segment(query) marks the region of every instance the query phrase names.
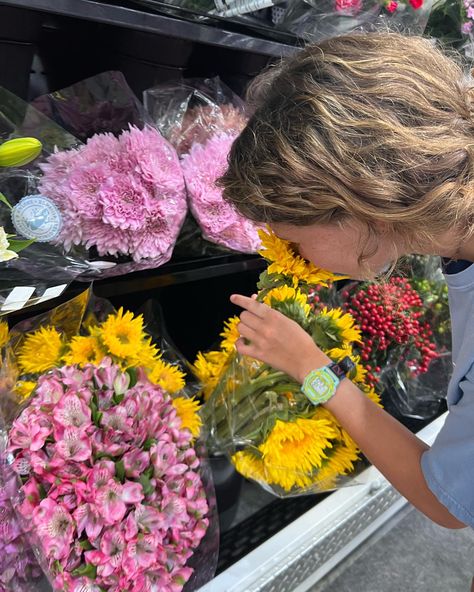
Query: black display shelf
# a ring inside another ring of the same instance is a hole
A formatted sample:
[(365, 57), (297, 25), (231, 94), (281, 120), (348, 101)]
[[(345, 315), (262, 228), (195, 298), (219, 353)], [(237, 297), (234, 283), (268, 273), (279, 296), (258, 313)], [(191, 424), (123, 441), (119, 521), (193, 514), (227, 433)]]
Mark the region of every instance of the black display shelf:
[[(102, 280), (95, 280), (95, 292), (97, 296), (106, 298), (133, 294), (137, 292), (147, 292), (169, 286), (214, 278), (227, 275), (249, 271), (262, 271), (266, 265), (265, 261), (260, 256), (256, 255), (227, 254), (211, 257), (202, 257), (190, 260), (176, 261), (171, 261), (159, 268), (138, 272)], [(77, 281), (74, 287), (80, 289), (82, 283)]]
[[(125, 297), (129, 300), (139, 295), (143, 296), (142, 300), (151, 297), (161, 289), (170, 287), (196, 283), (201, 285), (226, 276), (233, 276), (250, 272), (252, 276), (257, 276), (266, 266), (265, 260), (258, 255), (230, 254), (226, 254), (182, 260), (173, 260), (160, 267), (105, 279), (98, 278), (94, 280), (94, 294), (99, 297), (109, 299)], [(29, 308), (11, 312), (8, 316), (14, 323), (24, 318), (30, 317), (52, 308), (74, 297), (86, 289), (93, 281), (75, 281), (67, 288), (61, 296), (53, 300), (49, 300)], [(188, 287), (191, 292), (193, 287)]]
[(8, 6), (66, 16), (137, 30), (219, 47), (250, 52), (271, 57), (279, 57), (293, 53), (298, 48), (294, 46), (224, 28), (217, 28), (202, 23), (192, 22), (147, 10), (143, 7), (130, 7), (122, 4), (98, 2), (93, 0), (1, 0), (0, 5)]

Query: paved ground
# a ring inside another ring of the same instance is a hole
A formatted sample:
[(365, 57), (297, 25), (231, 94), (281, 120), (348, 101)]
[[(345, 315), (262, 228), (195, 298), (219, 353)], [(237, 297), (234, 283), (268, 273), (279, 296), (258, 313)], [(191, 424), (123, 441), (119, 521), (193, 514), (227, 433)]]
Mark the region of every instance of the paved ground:
[(461, 530), (448, 530), (434, 524), (414, 509), (410, 508), (403, 511), (357, 550), (323, 580), (312, 588), (310, 592), (470, 592), (472, 579), (474, 575), (474, 530), (469, 528)]

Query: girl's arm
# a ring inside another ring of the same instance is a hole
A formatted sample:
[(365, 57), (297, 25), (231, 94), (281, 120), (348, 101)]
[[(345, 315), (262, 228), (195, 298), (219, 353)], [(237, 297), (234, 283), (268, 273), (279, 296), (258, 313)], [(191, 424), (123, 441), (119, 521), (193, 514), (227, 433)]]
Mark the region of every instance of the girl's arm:
[[(421, 455), (430, 448), (401, 424), (369, 399), (350, 380), (344, 379), (335, 394), (325, 405), (359, 446), (364, 454), (408, 501), (436, 523), (447, 528), (462, 528), (466, 526), (452, 515), (430, 490), (425, 480), (421, 467)], [(296, 323), (275, 310), (250, 298), (235, 294), (230, 300), (245, 309), (241, 316), (239, 330), (242, 338), (237, 342), (237, 349), (241, 354), (251, 356), (287, 373), (301, 383), (310, 371), (328, 364), (330, 360), (314, 343), (311, 337)]]

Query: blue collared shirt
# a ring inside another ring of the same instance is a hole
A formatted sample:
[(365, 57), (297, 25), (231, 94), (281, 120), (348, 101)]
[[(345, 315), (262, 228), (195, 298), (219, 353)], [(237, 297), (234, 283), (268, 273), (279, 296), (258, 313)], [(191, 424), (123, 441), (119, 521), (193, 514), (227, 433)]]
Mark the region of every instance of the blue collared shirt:
[(465, 524), (474, 527), (474, 265), (467, 262), (456, 261), (446, 265), (445, 272), (448, 285), (452, 327), (453, 374), (448, 388), (447, 401), (449, 412), (445, 423), (430, 450), (423, 454), (421, 464), (425, 479), (429, 487), (443, 505), (457, 518)]

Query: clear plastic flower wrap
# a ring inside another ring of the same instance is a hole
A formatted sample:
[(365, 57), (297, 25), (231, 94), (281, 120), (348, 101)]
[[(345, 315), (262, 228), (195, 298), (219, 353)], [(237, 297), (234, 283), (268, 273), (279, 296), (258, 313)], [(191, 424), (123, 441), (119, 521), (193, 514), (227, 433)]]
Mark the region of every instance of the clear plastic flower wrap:
[[(245, 104), (217, 78), (210, 79), (189, 79), (180, 84), (158, 86), (145, 91), (145, 103), (156, 125), (176, 148), (181, 157), (181, 163), (188, 194), (190, 209), (206, 240), (238, 252), (253, 253), (260, 247), (257, 225), (241, 216), (234, 207), (223, 199), (221, 190), (216, 184), (217, 179), (225, 172), (228, 156), (232, 143), (245, 125), (247, 120)], [(207, 249), (204, 243), (201, 249), (204, 255)]]
[[(210, 449), (227, 453), (235, 467), (245, 477), (255, 480), (267, 490), (280, 497), (327, 491), (355, 482), (354, 478), (364, 466), (358, 447), (329, 411), (320, 406), (313, 406), (301, 390), (301, 385), (287, 375), (258, 361), (236, 354), (234, 345), (238, 337), (237, 324), (239, 319), (235, 317), (226, 322), (219, 350), (199, 354), (194, 364), (194, 371), (203, 384), (203, 396), (207, 401), (204, 411), (210, 432)], [(258, 299), (281, 312), (302, 326), (335, 362), (350, 355), (356, 366), (349, 376), (368, 397), (377, 402), (379, 398), (366, 381), (366, 374), (353, 350), (353, 345), (360, 340), (360, 332), (354, 325), (354, 319), (339, 308), (326, 308), (315, 314), (309, 305), (307, 293), (310, 286), (317, 284), (325, 285), (336, 277), (316, 267), (294, 254), (289, 243), (262, 231), (263, 255), (270, 265), (260, 276)]]
[(51, 585), (44, 588), (71, 592), (82, 589), (109, 591), (159, 589), (164, 591), (195, 590), (213, 577), (217, 558), (218, 534), (212, 480), (199, 436), (200, 422), (197, 405), (183, 394), (184, 376), (175, 366), (167, 363), (144, 329), (143, 318), (121, 310), (116, 313), (106, 301), (90, 300), (88, 291), (53, 310), (17, 325), (9, 333), (5, 324), (1, 325), (2, 352), (0, 416), (2, 420), (2, 480), (9, 485), (2, 490), (16, 512), (6, 524), (22, 533), (23, 539), (15, 539), (22, 564), (3, 562), (0, 578), (7, 592), (21, 592), (32, 589), (32, 579), (41, 574), (31, 557), (31, 549)]
[(237, 134), (245, 127), (248, 117), (246, 103), (221, 81), (219, 77), (205, 79), (195, 78), (186, 79), (179, 83), (157, 85), (144, 91), (144, 104), (153, 122), (164, 136), (173, 144), (180, 156), (189, 152), (193, 144), (202, 144), (215, 134), (225, 133), (232, 134)]
[(60, 212), (62, 224), (60, 232), (55, 241), (67, 253), (75, 248), (86, 254), (95, 272), (83, 274), (80, 279), (89, 279), (95, 276), (107, 277), (160, 266), (169, 260), (187, 211), (186, 194), (184, 180), (176, 151), (155, 127), (119, 72), (105, 72), (64, 89), (37, 99), (34, 105), (85, 142), (75, 149), (53, 153), (40, 165), (41, 171), (39, 190), (51, 200)]
[[(62, 293), (69, 283), (83, 273), (91, 269), (86, 255), (75, 250), (65, 254), (63, 250), (48, 241), (58, 235), (60, 224), (59, 211), (51, 201), (40, 196), (38, 186), (39, 178), (37, 165), (57, 148), (66, 149), (77, 146), (78, 142), (74, 137), (5, 89), (0, 89), (0, 234), (0, 316), (21, 308), (54, 298)], [(30, 143), (36, 143), (36, 147), (28, 158)]]
[(308, 41), (315, 42), (335, 36), (356, 31), (388, 31), (393, 30), (407, 34), (421, 35), (425, 29), (430, 13), (432, 4), (431, 0), (295, 0), (288, 3), (283, 17), (279, 23), (278, 27)]
[[(375, 284), (349, 284), (335, 296), (342, 307), (353, 315), (362, 331), (362, 341), (356, 348), (366, 369), (369, 382), (381, 392), (385, 408), (395, 415), (427, 420), (436, 415), (439, 410), (441, 401), (445, 398), (452, 369), (450, 335), (450, 323), (447, 286), (443, 276), (438, 258), (414, 256), (406, 259), (399, 270), (386, 281)], [(319, 309), (325, 301), (324, 297), (313, 303)]]

